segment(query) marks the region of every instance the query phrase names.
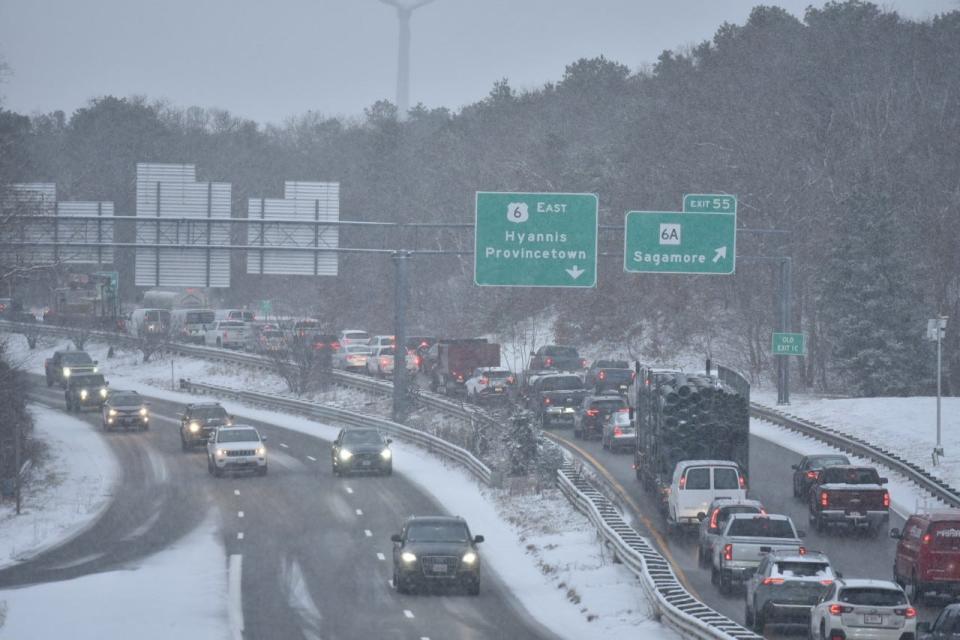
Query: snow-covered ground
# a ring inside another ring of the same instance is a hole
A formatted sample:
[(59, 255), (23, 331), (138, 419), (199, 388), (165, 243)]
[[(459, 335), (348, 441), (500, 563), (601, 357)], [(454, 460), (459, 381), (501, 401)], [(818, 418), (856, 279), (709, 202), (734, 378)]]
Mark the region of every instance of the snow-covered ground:
[[(475, 532), (488, 534), (482, 550), (487, 563), (504, 581), (532, 616), (561, 637), (652, 638), (678, 637), (653, 619), (653, 611), (636, 576), (605, 551), (593, 526), (555, 488), (537, 494), (485, 488), (461, 468), (430, 455), (412, 445), (396, 443), (395, 471), (414, 481), (451, 512), (464, 516)], [(138, 363), (139, 354), (120, 352), (108, 360), (105, 345), (91, 344), (86, 349), (98, 362), (114, 388), (132, 389), (168, 400), (190, 402), (196, 397), (171, 389), (171, 359), (161, 359), (145, 365)], [(177, 356), (173, 361), (173, 378), (188, 378), (240, 388), (282, 392), (284, 385), (280, 380), (261, 372), (231, 371), (219, 365)], [(222, 402), (229, 412), (332, 440), (339, 429), (299, 417), (248, 407), (236, 402)], [(19, 336), (11, 336), (7, 346), (30, 372), (42, 373), (43, 359), (65, 343), (49, 341), (30, 353)], [(176, 548), (158, 555), (126, 578), (148, 585), (159, 578), (152, 575), (162, 556), (177, 552)], [(362, 393), (339, 390), (335, 403), (361, 410), (357, 405), (372, 404)], [(191, 544), (179, 543), (184, 558), (204, 539), (194, 534)]]
[(21, 514), (16, 516), (14, 500), (10, 499), (0, 503), (0, 568), (23, 561), (54, 545), (77, 535), (90, 526), (108, 506), (118, 472), (116, 460), (106, 443), (91, 430), (89, 425), (69, 415), (32, 403), (29, 407), (35, 423), (35, 437), (45, 443), (46, 449), (42, 462), (30, 471), (22, 489)]
[(935, 468), (932, 464), (931, 454), (936, 442), (936, 397), (911, 397), (827, 399), (801, 394), (791, 394), (791, 405), (777, 408), (775, 391), (752, 392), (752, 400), (777, 409), (863, 439), (870, 443), (896, 452), (904, 458), (921, 466), (954, 487), (960, 487), (960, 397), (942, 398), (941, 411), (942, 444), (946, 454)]

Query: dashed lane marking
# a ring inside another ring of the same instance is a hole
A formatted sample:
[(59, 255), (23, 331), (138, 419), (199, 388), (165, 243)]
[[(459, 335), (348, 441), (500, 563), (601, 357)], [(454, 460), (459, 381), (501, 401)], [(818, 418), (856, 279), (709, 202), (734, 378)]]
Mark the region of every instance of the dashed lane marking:
[(289, 448), (289, 446), (285, 443), (281, 442), (280, 445), (281, 447), (285, 448)]
[(308, 455), (306, 457), (310, 460), (314, 462), (318, 461), (316, 460), (318, 459), (312, 456)]
[(238, 532), (237, 535), (237, 539), (239, 540), (243, 540), (244, 538), (244, 533), (242, 532)]
[(229, 557), (228, 574), (228, 622), (233, 640), (243, 640), (244, 623), (242, 603), (242, 555), (236, 554)]
[(378, 559), (382, 561), (385, 561), (385, 555), (382, 553), (379, 552), (376, 554)]
[(364, 530), (365, 536), (368, 537), (372, 537), (372, 531), (370, 530)]
[(363, 515), (363, 511), (360, 509), (356, 509), (356, 514), (357, 516), (361, 516)]
[(354, 492), (352, 488), (348, 486), (344, 488), (348, 494), (353, 494)]
[(238, 511), (238, 518), (243, 518), (244, 516), (244, 511)]
[(241, 495), (240, 494), (240, 491), (237, 489), (234, 490), (234, 495), (237, 496)]
[(413, 619), (415, 617), (414, 616), (413, 612), (407, 609), (406, 608), (403, 612), (404, 616), (409, 619)]

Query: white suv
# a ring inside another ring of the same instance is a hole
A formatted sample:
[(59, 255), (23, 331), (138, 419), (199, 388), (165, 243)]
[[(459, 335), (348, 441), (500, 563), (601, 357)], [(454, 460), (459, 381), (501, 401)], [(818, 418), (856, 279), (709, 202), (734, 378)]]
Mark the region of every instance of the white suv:
[(888, 581), (859, 579), (841, 579), (836, 581), (820, 599), (810, 615), (810, 637), (823, 639), (844, 638), (855, 638), (859, 640), (898, 640), (905, 637), (915, 638), (917, 631), (917, 611), (910, 604), (905, 593), (897, 584)]
[(253, 426), (238, 425), (229, 427), (219, 427), (210, 437), (207, 444), (208, 471), (213, 475), (219, 477), (226, 471), (237, 470), (253, 470), (260, 475), (266, 475), (268, 470), (267, 455), (264, 443), (266, 438), (260, 436), (259, 432)]
[(699, 525), (700, 518), (706, 516), (710, 503), (719, 498), (729, 498), (733, 500), (743, 500), (747, 498), (746, 480), (738, 464), (732, 461), (716, 460), (688, 460), (677, 463), (670, 488), (667, 519), (668, 528), (675, 529), (682, 525)]

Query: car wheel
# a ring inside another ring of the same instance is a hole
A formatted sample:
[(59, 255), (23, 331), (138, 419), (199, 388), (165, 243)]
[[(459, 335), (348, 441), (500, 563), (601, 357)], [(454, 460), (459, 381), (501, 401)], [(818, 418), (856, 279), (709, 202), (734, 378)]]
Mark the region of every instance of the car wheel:
[(145, 431), (149, 430), (149, 424), (147, 423), (143, 423), (140, 428), (141, 431)]
[(392, 476), (392, 472), (393, 472), (392, 468), (392, 464), (391, 466), (387, 468), (384, 472), (384, 475), (388, 476)]
[(916, 606), (922, 605), (924, 598), (923, 590), (915, 574), (912, 574), (910, 581), (907, 586), (906, 591), (909, 601)]
[(732, 580), (730, 576), (726, 574), (722, 571), (719, 571), (719, 586), (721, 594), (728, 595), (732, 590)]
[(53, 382), (48, 376), (46, 379), (46, 384), (48, 388), (53, 386)]
[(207, 466), (208, 474), (213, 475), (213, 468), (214, 470), (212, 459), (211, 459), (208, 454), (207, 459)]
[(823, 533), (825, 531), (826, 527), (825, 523), (821, 514), (817, 513), (814, 517), (814, 526), (815, 530), (819, 533)]
[(720, 572), (715, 566), (711, 566), (711, 583), (714, 585), (720, 585)]
[(762, 635), (766, 625), (765, 618), (761, 611), (754, 610), (753, 615), (752, 628), (757, 634)]
[(213, 466), (213, 475), (218, 478), (223, 476), (223, 470), (220, 468), (214, 463)]
[(754, 615), (753, 610), (748, 603), (745, 604), (744, 625), (748, 628), (752, 628), (754, 624)]
[(340, 470), (336, 465), (332, 466), (332, 472), (335, 477), (339, 477), (341, 474)]
[(222, 347), (222, 342), (221, 338), (217, 338), (216, 341), (216, 345), (218, 348)]
[(819, 632), (819, 636), (820, 640), (826, 640), (827, 637), (827, 633), (825, 627), (825, 622), (821, 621)]
[(181, 445), (182, 451), (186, 452), (189, 448), (189, 446), (182, 433), (180, 435)]
[(706, 568), (710, 562), (710, 558), (706, 550), (702, 546), (698, 546), (698, 565), (702, 568)]
[(795, 499), (800, 498), (800, 492), (797, 485), (796, 481), (794, 481), (793, 484), (793, 496)]

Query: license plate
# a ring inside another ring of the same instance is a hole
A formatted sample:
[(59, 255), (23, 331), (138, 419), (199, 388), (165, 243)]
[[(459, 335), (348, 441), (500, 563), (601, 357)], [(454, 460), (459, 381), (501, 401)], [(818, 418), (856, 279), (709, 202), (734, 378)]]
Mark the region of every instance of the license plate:
[(433, 564), (433, 565), (432, 569), (434, 573), (446, 573), (448, 568), (446, 564)]
[(371, 462), (372, 461), (366, 460), (362, 460), (361, 462), (361, 466), (370, 466)]
[(882, 624), (882, 616), (878, 615), (865, 615), (864, 620), (865, 624), (871, 624), (878, 625)]
[(502, 393), (504, 390), (504, 388), (502, 387), (495, 387), (494, 390), (497, 393)]
[(860, 512), (850, 512), (849, 514), (850, 516), (860, 518), (858, 517), (863, 517), (863, 514)]

